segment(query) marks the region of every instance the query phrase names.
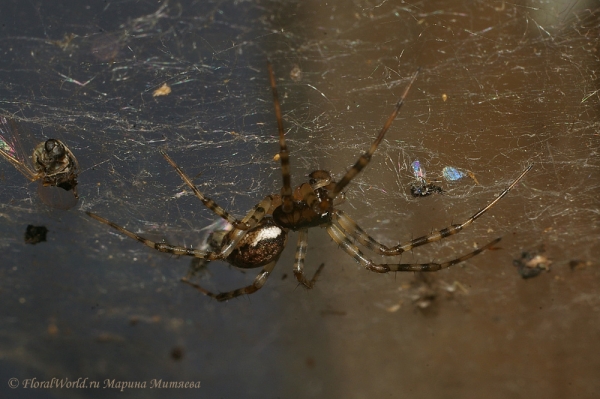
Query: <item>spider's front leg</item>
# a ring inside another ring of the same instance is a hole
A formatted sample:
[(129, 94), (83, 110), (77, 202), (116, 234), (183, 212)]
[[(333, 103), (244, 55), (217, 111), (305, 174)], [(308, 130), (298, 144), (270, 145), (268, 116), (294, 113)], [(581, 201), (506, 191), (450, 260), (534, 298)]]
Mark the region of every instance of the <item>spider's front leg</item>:
[(140, 236), (96, 214), (89, 212), (85, 213), (92, 218), (117, 230), (123, 234), (143, 244), (160, 252), (168, 253), (179, 256), (180, 255), (192, 256), (198, 258), (210, 260), (216, 260), (222, 258), (221, 254), (213, 252), (209, 252), (192, 248), (171, 245), (167, 243), (155, 242)]
[(237, 229), (243, 230), (247, 230), (252, 227), (246, 222), (238, 220), (227, 212), (225, 209), (220, 206), (213, 200), (205, 196), (195, 185), (191, 180), (183, 171), (169, 156), (165, 151), (160, 150), (161, 154), (176, 171), (182, 179), (202, 202), (206, 207), (225, 220)]
[(324, 211), (331, 206), (331, 203), (354, 178), (368, 165), (373, 155), (382, 141), (386, 133), (398, 114), (411, 87), (415, 81), (420, 71), (420, 67), (413, 75), (400, 99), (399, 99), (394, 110), (387, 120), (376, 138), (372, 143), (369, 149), (365, 152), (336, 184), (329, 194), (331, 198), (320, 202), (321, 209)]
[[(104, 218), (90, 212), (86, 212), (87, 215), (100, 222), (109, 225), (123, 234), (149, 247), (164, 253), (168, 253), (179, 256), (190, 256), (211, 261), (222, 259), (226, 259), (236, 248), (239, 242), (243, 239), (247, 232), (244, 230), (234, 229), (228, 233), (228, 241), (221, 247), (219, 251), (206, 251), (187, 247), (177, 246), (162, 242), (155, 242), (140, 236)], [(251, 227), (255, 227), (263, 218), (265, 214), (270, 207), (273, 198), (268, 196), (252, 209), (241, 222), (242, 223)]]

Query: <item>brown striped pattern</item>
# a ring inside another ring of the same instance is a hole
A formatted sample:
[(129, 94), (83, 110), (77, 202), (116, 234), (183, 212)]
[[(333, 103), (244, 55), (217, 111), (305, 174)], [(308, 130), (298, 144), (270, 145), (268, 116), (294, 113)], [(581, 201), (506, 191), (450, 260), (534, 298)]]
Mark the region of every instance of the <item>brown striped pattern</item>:
[(140, 236), (108, 220), (90, 212), (86, 212), (86, 214), (94, 219), (115, 229), (127, 236), (149, 247), (157, 250), (161, 252), (170, 253), (176, 255), (185, 255), (197, 257), (203, 259), (208, 259), (212, 260), (215, 259), (212, 252), (201, 251), (190, 248), (172, 246), (172, 245), (165, 243), (157, 243)]
[(231, 215), (210, 198), (204, 196), (194, 184), (191, 180), (183, 171), (164, 151), (160, 150), (160, 152), (167, 161), (176, 171), (187, 185), (191, 188), (194, 193), (202, 202), (205, 206), (216, 214), (229, 222), (233, 226), (238, 229), (247, 230), (251, 227), (241, 222)]
[(391, 115), (390, 115), (377, 137), (371, 145), (368, 151), (361, 155), (354, 165), (343, 177), (336, 185), (333, 191), (330, 195), (333, 200), (347, 185), (357, 175), (367, 166), (370, 161), (372, 156), (380, 144), (389, 128), (399, 112), (410, 89), (417, 77), (421, 69), (418, 69), (412, 77), (409, 83)]
[(304, 271), (304, 263), (307, 250), (307, 237), (308, 233), (307, 229), (303, 229), (298, 232), (298, 242), (295, 254), (294, 269), (294, 274), (297, 279), (301, 284), (307, 288), (312, 289), (325, 264), (321, 264), (315, 273), (310, 281), (305, 278)]
[(406, 264), (375, 264), (363, 254), (357, 246), (353, 244), (351, 240), (335, 225), (330, 225), (326, 230), (334, 241), (339, 245), (342, 250), (351, 256), (354, 260), (362, 265), (366, 269), (377, 273), (400, 272), (432, 272), (441, 270), (469, 259), (474, 256), (492, 247), (502, 239), (500, 237), (482, 247), (472, 252), (455, 259), (442, 263)]
[(313, 187), (309, 183), (304, 183), (295, 190), (295, 199), (301, 199), (301, 201), (307, 204), (310, 209), (313, 209), (313, 205), (318, 202), (318, 198), (315, 192)]
[[(104, 218), (90, 212), (86, 212), (90, 217), (115, 229), (127, 236), (149, 247), (164, 253), (168, 253), (179, 256), (190, 256), (211, 261), (227, 258), (244, 236), (247, 231), (234, 228), (229, 234), (230, 240), (227, 244), (222, 247), (219, 252), (209, 251), (204, 251), (196, 249), (179, 246), (175, 246), (167, 243), (157, 243), (136, 234)], [(241, 222), (250, 227), (255, 227), (263, 218), (272, 201), (272, 196), (267, 196), (264, 200), (253, 208)]]
[(243, 295), (249, 295), (259, 290), (264, 285), (274, 268), (277, 262), (277, 258), (276, 260), (264, 266), (251, 285), (231, 291), (217, 294), (215, 294), (188, 280), (182, 277), (181, 281), (195, 288), (202, 293), (219, 301), (225, 301)]
[(358, 242), (374, 252), (386, 256), (394, 256), (399, 255), (414, 248), (434, 242), (455, 234), (461, 231), (472, 223), (490, 209), (504, 197), (531, 169), (534, 165), (529, 165), (514, 181), (488, 204), (462, 223), (455, 224), (426, 236), (419, 237), (409, 241), (390, 248), (380, 243), (369, 235), (341, 210), (336, 210), (333, 215), (334, 219), (339, 225), (344, 235), (354, 238)]
[(270, 61), (267, 66), (272, 90), (275, 112), (279, 133), (280, 155), (283, 183), (281, 191), (281, 195), (283, 203), (282, 206), (283, 213), (289, 213), (293, 211), (293, 206), (291, 180), (290, 173), (289, 154), (285, 140), (285, 134), (283, 126), (280, 104), (276, 85), (276, 81)]

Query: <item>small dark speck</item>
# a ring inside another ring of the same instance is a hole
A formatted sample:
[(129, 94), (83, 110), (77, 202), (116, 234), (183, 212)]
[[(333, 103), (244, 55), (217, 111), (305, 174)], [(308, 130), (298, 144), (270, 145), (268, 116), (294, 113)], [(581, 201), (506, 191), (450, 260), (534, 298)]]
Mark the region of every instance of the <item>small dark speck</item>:
[(38, 226), (28, 225), (26, 231), (24, 238), (25, 242), (33, 245), (42, 242), (46, 242), (46, 237), (48, 230), (45, 226)]
[(176, 361), (178, 361), (182, 359), (184, 355), (184, 351), (182, 347), (176, 346), (171, 351), (171, 358)]
[(285, 280), (287, 278), (287, 274), (285, 272), (282, 276), (282, 280)]

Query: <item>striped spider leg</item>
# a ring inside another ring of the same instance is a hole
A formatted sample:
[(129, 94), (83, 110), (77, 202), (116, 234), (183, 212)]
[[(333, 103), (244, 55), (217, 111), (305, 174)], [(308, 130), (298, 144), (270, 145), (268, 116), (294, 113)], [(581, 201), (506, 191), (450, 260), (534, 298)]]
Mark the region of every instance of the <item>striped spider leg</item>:
[(370, 147), (345, 174), (340, 182), (334, 182), (328, 171), (318, 170), (309, 174), (309, 183), (304, 183), (292, 191), (289, 162), (289, 155), (285, 140), (285, 135), (275, 78), (270, 62), (268, 68), (279, 135), (281, 168), (283, 184), (281, 191), (282, 204), (273, 211), (273, 218), (276, 224), (285, 228), (299, 232), (294, 265), (294, 275), (301, 284), (307, 288), (312, 288), (324, 265), (319, 267), (310, 281), (304, 276), (304, 263), (307, 247), (308, 228), (320, 226), (325, 227), (331, 226), (334, 207), (337, 203), (336, 198), (343, 197), (342, 191), (353, 178), (361, 172), (368, 163), (398, 114), (411, 87), (419, 73), (420, 69), (415, 72), (396, 106)]
[(224, 260), (239, 268), (252, 268), (264, 266), (252, 285), (234, 291), (218, 294), (214, 294), (182, 277), (182, 281), (194, 287), (204, 294), (221, 301), (240, 295), (253, 293), (262, 287), (276, 263), (285, 245), (287, 238), (287, 231), (274, 225), (271, 218), (265, 218), (266, 213), (273, 206), (274, 196), (267, 196), (240, 221), (233, 217), (211, 199), (204, 196), (188, 177), (165, 152), (161, 151), (162, 155), (177, 172), (205, 206), (232, 225), (232, 229), (223, 236), (219, 247), (212, 251), (208, 251), (173, 245), (163, 242), (154, 242), (141, 236), (91, 212), (86, 212), (89, 216), (102, 223), (109, 225), (123, 234), (142, 243), (143, 244), (160, 252), (168, 253), (179, 256), (184, 255), (212, 261), (217, 260)]
[(304, 263), (307, 247), (307, 230), (312, 227), (331, 227), (334, 208), (343, 198), (342, 190), (368, 163), (402, 106), (410, 88), (416, 79), (418, 70), (413, 76), (399, 101), (371, 146), (346, 173), (339, 183), (334, 182), (328, 172), (320, 170), (309, 173), (309, 183), (304, 183), (292, 190), (288, 152), (274, 73), (269, 62), (268, 69), (278, 129), (282, 177), (283, 182), (280, 195), (269, 195), (241, 220), (235, 218), (209, 198), (204, 196), (191, 180), (166, 153), (161, 151), (162, 155), (208, 209), (231, 224), (232, 229), (215, 242), (210, 244), (214, 251), (209, 251), (153, 242), (99, 216), (88, 212), (89, 216), (107, 225), (153, 249), (170, 254), (191, 256), (209, 261), (223, 260), (237, 267), (245, 269), (263, 267), (251, 285), (224, 293), (215, 294), (184, 278), (181, 280), (204, 294), (220, 301), (224, 301), (242, 295), (254, 293), (263, 286), (276, 264), (287, 242), (287, 234), (289, 230), (299, 231), (294, 266), (294, 273), (300, 284), (307, 288), (312, 288), (322, 269), (323, 263), (317, 270), (310, 281), (304, 274)]
[(396, 271), (435, 271), (457, 264), (493, 247), (500, 239), (495, 240), (471, 253), (443, 263), (411, 264), (376, 264), (366, 257), (352, 241), (358, 242), (374, 252), (384, 256), (397, 256), (410, 249), (437, 241), (459, 232), (472, 223), (508, 194), (532, 167), (532, 164), (499, 195), (487, 205), (461, 224), (456, 224), (432, 234), (389, 248), (372, 238), (342, 211), (335, 208), (343, 197), (343, 190), (368, 164), (398, 114), (411, 87), (418, 75), (419, 70), (413, 75), (400, 99), (369, 148), (343, 176), (339, 182), (334, 182), (328, 171), (316, 170), (308, 175), (308, 181), (292, 189), (289, 154), (285, 139), (285, 134), (275, 77), (270, 62), (268, 68), (278, 129), (282, 179), (281, 194), (268, 196), (241, 220), (235, 218), (209, 198), (204, 196), (187, 176), (166, 153), (160, 151), (163, 156), (206, 207), (232, 225), (232, 229), (210, 244), (214, 251), (208, 251), (171, 245), (166, 243), (155, 243), (94, 214), (88, 213), (91, 217), (156, 250), (177, 255), (185, 255), (207, 260), (223, 260), (237, 267), (245, 269), (263, 267), (251, 285), (228, 292), (215, 294), (184, 278), (181, 280), (204, 294), (221, 301), (256, 292), (263, 286), (276, 264), (286, 244), (289, 230), (298, 231), (298, 237), (293, 271), (298, 282), (306, 288), (312, 288), (323, 267), (321, 264), (310, 281), (304, 274), (304, 265), (307, 248), (308, 229), (314, 227), (324, 227), (333, 240), (348, 254), (368, 270), (380, 273)]
[(194, 193), (202, 202), (205, 206), (237, 229), (242, 230), (248, 230), (250, 226), (247, 221), (240, 222), (221, 207), (216, 202), (209, 198), (204, 196), (183, 171), (162, 149), (160, 152), (167, 161), (176, 171), (185, 183), (191, 188)]
[(369, 270), (380, 273), (403, 271), (413, 271), (430, 272), (440, 270), (464, 261), (492, 247), (502, 239), (499, 238), (472, 252), (452, 260), (441, 263), (409, 264), (375, 264), (363, 254), (357, 246), (352, 243), (350, 237), (375, 253), (385, 256), (397, 256), (416, 247), (435, 242), (459, 232), (472, 223), (495, 205), (513, 189), (517, 184), (532, 168), (532, 163), (506, 188), (488, 204), (462, 223), (452, 225), (429, 235), (419, 237), (391, 248), (380, 243), (371, 237), (341, 210), (334, 210), (333, 220), (338, 224), (333, 224), (327, 227), (327, 231), (340, 247), (364, 267)]
[(172, 245), (164, 242), (154, 242), (138, 235), (98, 215), (91, 212), (86, 212), (90, 217), (110, 226), (127, 236), (140, 242), (143, 244), (160, 252), (168, 253), (179, 256), (190, 256), (211, 261), (225, 259), (232, 255), (237, 246), (244, 238), (247, 233), (260, 224), (264, 217), (265, 211), (270, 205), (272, 200), (272, 196), (267, 196), (265, 199), (251, 210), (242, 221), (246, 223), (250, 226), (250, 230), (244, 230), (233, 228), (227, 235), (227, 239), (224, 238), (223, 246), (217, 251), (208, 251), (185, 247)]

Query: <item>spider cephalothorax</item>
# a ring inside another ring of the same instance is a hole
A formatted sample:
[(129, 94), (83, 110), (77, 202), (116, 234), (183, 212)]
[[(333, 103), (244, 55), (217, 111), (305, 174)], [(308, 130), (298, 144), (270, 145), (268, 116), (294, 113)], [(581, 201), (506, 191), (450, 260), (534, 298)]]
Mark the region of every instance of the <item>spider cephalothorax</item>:
[(126, 235), (156, 250), (177, 255), (193, 256), (207, 261), (224, 260), (233, 265), (242, 268), (263, 267), (251, 285), (225, 293), (215, 294), (184, 278), (182, 280), (203, 293), (220, 301), (255, 292), (263, 286), (276, 264), (287, 242), (288, 230), (298, 231), (298, 238), (293, 271), (296, 278), (305, 287), (312, 288), (323, 266), (318, 268), (312, 279), (308, 280), (304, 273), (304, 263), (307, 247), (307, 232), (310, 227), (323, 227), (340, 248), (368, 270), (380, 273), (403, 271), (436, 271), (466, 260), (492, 247), (499, 239), (494, 240), (481, 248), (452, 260), (441, 263), (407, 264), (398, 263), (388, 264), (378, 264), (367, 258), (355, 243), (360, 244), (377, 254), (387, 257), (397, 256), (416, 247), (431, 243), (459, 232), (472, 223), (498, 202), (522, 179), (532, 166), (529, 167), (490, 203), (463, 222), (422, 237), (417, 238), (393, 247), (388, 247), (373, 239), (348, 216), (336, 207), (340, 200), (342, 191), (368, 163), (400, 110), (411, 86), (417, 77), (418, 71), (413, 76), (396, 106), (370, 147), (343, 176), (338, 182), (333, 181), (330, 174), (322, 169), (311, 173), (307, 182), (292, 190), (288, 153), (274, 75), (270, 63), (268, 67), (279, 134), (280, 156), (283, 182), (281, 193), (277, 195), (268, 195), (241, 220), (235, 218), (209, 198), (205, 197), (189, 178), (165, 152), (161, 151), (163, 156), (206, 207), (232, 225), (230, 231), (214, 233), (211, 239), (212, 252), (151, 241), (94, 214), (88, 213), (93, 218), (111, 226)]
[(318, 170), (309, 174), (309, 183), (304, 183), (296, 188), (293, 192), (291, 203), (292, 207), (291, 211), (286, 212), (283, 204), (277, 206), (273, 212), (273, 217), (278, 225), (295, 231), (308, 228), (330, 224), (333, 210), (333, 202), (327, 190), (333, 190), (336, 182), (332, 182), (330, 174), (323, 170)]

